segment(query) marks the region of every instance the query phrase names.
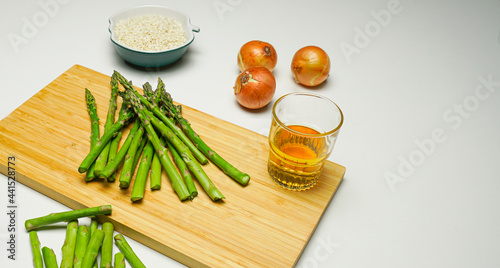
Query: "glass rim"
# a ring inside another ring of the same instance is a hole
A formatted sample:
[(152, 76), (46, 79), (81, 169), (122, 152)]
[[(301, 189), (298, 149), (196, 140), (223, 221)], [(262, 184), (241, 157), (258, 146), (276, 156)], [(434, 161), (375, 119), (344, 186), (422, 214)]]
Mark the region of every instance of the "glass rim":
[[(314, 93), (298, 92), (291, 92), (293, 93), (288, 93), (278, 98), (273, 105), (272, 109), (272, 113), (273, 117), (280, 126), (290, 132), (295, 133), (306, 136), (315, 137), (322, 137), (331, 135), (339, 131), (342, 125), (344, 120), (344, 116), (342, 111), (338, 105), (330, 99), (322, 95)], [(276, 114), (276, 108), (278, 104), (286, 97), (290, 96), (293, 95), (302, 95), (319, 98), (331, 103), (337, 108), (340, 114), (340, 121), (334, 129), (327, 132), (316, 134), (306, 133), (295, 130), (290, 128), (281, 121)]]

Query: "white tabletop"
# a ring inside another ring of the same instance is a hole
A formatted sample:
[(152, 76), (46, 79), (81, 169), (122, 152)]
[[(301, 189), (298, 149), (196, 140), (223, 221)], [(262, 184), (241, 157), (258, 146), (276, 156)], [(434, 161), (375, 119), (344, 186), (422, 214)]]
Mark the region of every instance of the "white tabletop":
[[(271, 42), (278, 52), (278, 64), (274, 72), (278, 87), (272, 102), (285, 93), (298, 91), (319, 93), (333, 99), (344, 111), (345, 122), (330, 160), (348, 168), (343, 181), (298, 262), (298, 267), (500, 267), (500, 84), (500, 1), (419, 1), (403, 0), (351, 1), (254, 1), (232, 0), (147, 1), (147, 4), (160, 4), (180, 8), (190, 15), (192, 23), (201, 28), (183, 60), (168, 68), (142, 70), (125, 63), (114, 51), (107, 28), (109, 16), (119, 9), (146, 3), (142, 1), (115, 1), (25, 0), (21, 1), (2, 1), (0, 12), (1, 87), (0, 119), (6, 116), (75, 63), (109, 75), (117, 69), (138, 86), (162, 76), (169, 91), (178, 102), (267, 136), (271, 107), (252, 112), (241, 108), (235, 99), (232, 88), (237, 75), (236, 54), (245, 42), (256, 39)], [(8, 260), (9, 224), (7, 178), (0, 174), (0, 267), (32, 267), (28, 235), (22, 226), (26, 219), (69, 208), (21, 184), (17, 184), (16, 261)], [(332, 63), (331, 74), (326, 83), (316, 89), (307, 89), (293, 82), (289, 65), (295, 51), (306, 45), (320, 45), (329, 55)], [(148, 267), (183, 267), (183, 265), (134, 241), (129, 242)], [(60, 229), (39, 233), (42, 244), (54, 248), (59, 257), (64, 234)]]

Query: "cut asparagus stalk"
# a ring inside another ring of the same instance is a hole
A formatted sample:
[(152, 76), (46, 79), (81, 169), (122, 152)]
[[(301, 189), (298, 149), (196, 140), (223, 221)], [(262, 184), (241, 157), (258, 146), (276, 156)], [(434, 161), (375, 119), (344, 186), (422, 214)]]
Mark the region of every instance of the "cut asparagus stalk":
[(143, 199), (144, 195), (146, 183), (151, 166), (154, 153), (154, 148), (151, 142), (148, 141), (144, 149), (137, 173), (135, 177), (134, 183), (131, 195), (131, 201), (133, 202)]
[(122, 146), (119, 150), (117, 154), (113, 159), (113, 160), (109, 162), (100, 174), (99, 174), (101, 178), (109, 178), (112, 174), (116, 174), (116, 171), (120, 165), (123, 161), (134, 138), (138, 129), (140, 128), (140, 123), (136, 122), (132, 127), (129, 133)]
[(189, 139), (179, 128), (175, 126), (175, 123), (161, 112), (158, 106), (156, 106), (150, 102), (144, 97), (134, 88), (130, 82), (125, 79), (122, 75), (115, 71), (121, 84), (123, 85), (126, 90), (132, 92), (140, 101), (146, 108), (152, 111), (154, 115), (158, 117), (162, 121), (178, 136), (189, 149), (196, 158), (201, 164), (207, 164), (208, 162), (207, 158), (197, 149)]
[(75, 268), (80, 268), (82, 264), (83, 259), (88, 243), (90, 239), (90, 232), (89, 228), (85, 225), (80, 225), (78, 229), (76, 242), (73, 266)]
[(95, 216), (91, 216), (91, 221), (89, 230), (90, 234), (89, 240), (90, 238), (95, 231), (96, 230), (98, 229), (98, 222), (96, 217)]
[[(116, 110), (117, 106), (118, 88), (118, 83), (116, 75), (113, 74), (111, 77), (111, 95), (109, 101), (108, 111), (104, 128), (105, 133), (111, 128), (114, 123)], [(101, 152), (96, 160), (94, 167), (94, 175), (99, 178), (99, 174), (105, 166), (108, 160), (111, 143), (107, 143)]]
[[(108, 158), (108, 162), (107, 164), (101, 173), (105, 170), (108, 165), (113, 161), (118, 153), (119, 149), (119, 144), (121, 140), (123, 133), (122, 131), (119, 131), (113, 139), (111, 140), (109, 153)], [(108, 182), (114, 182), (116, 179), (116, 172), (113, 171), (112, 174), (103, 178), (106, 178)], [(101, 177), (100, 173), (98, 177)]]
[(88, 208), (77, 210), (55, 213), (40, 217), (26, 220), (25, 223), (25, 227), (27, 231), (34, 230), (41, 227), (60, 222), (74, 220), (79, 218), (99, 215), (106, 214), (110, 214), (112, 210), (111, 204), (102, 206)]
[[(148, 139), (144, 137), (143, 137), (135, 155), (134, 158), (133, 166), (136, 167), (137, 167), (138, 163), (140, 160), (145, 146), (148, 141)], [(134, 175), (132, 172), (132, 176)]]
[(119, 181), (120, 181), (119, 188), (128, 188), (133, 174), (135, 170), (134, 161), (135, 163), (135, 156), (138, 152), (138, 149), (141, 143), (144, 138), (144, 129), (141, 125), (136, 133), (133, 140), (129, 147), (123, 163)]
[[(92, 236), (98, 228), (98, 222), (96, 217), (94, 215), (92, 218), (91, 216), (90, 232), (89, 243)], [(98, 268), (98, 266), (97, 261), (94, 261), (93, 266), (93, 268)], [(83, 263), (83, 257), (82, 259), (82, 265)], [(84, 255), (85, 257), (85, 253), (84, 251)], [(87, 246), (88, 248), (88, 245)]]
[(197, 196), (198, 192), (195, 185), (192, 177), (190, 172), (181, 156), (179, 154), (174, 147), (170, 142), (166, 142), (175, 162), (180, 173), (183, 178), (186, 185), (190, 194), (190, 198), (193, 199)]
[(130, 246), (122, 234), (116, 234), (114, 238), (116, 244), (120, 251), (125, 257), (129, 263), (133, 268), (144, 268), (146, 267), (138, 257)]
[(68, 222), (66, 230), (66, 235), (64, 244), (62, 248), (62, 258), (60, 267), (63, 268), (72, 268), (73, 266), (74, 260), (74, 256), (76, 244), (77, 235), (78, 231), (78, 220), (72, 220)]
[(104, 233), (101, 229), (96, 229), (92, 235), (87, 247), (86, 250), (82, 263), (82, 268), (92, 268), (95, 262), (99, 252), (99, 250), (103, 241), (104, 237)]
[(113, 241), (114, 227), (112, 223), (108, 222), (104, 222), (102, 225), (102, 229), (104, 233), (104, 237), (102, 243), (101, 249), (101, 253), (100, 268), (112, 268), (113, 250)]
[(114, 268), (125, 268), (125, 259), (123, 253), (119, 252), (117, 252), (114, 257)]
[(181, 127), (183, 131), (192, 141), (199, 150), (212, 162), (216, 165), (226, 174), (234, 180), (244, 186), (248, 184), (250, 180), (250, 176), (247, 174), (242, 172), (229, 163), (205, 143), (197, 133), (192, 129), (191, 125), (182, 115), (181, 106), (175, 106), (171, 97), (168, 92), (164, 91), (162, 95), (162, 103), (165, 108), (166, 106), (166, 111), (171, 118), (172, 116)]
[(40, 246), (40, 242), (36, 231), (30, 231), (29, 234), (33, 257), (33, 263), (35, 268), (43, 268), (43, 261)]
[[(100, 137), (99, 122), (99, 118), (97, 112), (97, 108), (94, 96), (92, 94), (86, 87), (85, 91), (87, 110), (91, 120), (91, 126), (90, 145), (90, 149), (94, 148)], [(92, 181), (95, 177), (94, 170), (95, 164), (92, 163), (89, 170), (86, 175), (86, 181)]]
[(150, 177), (150, 186), (151, 190), (157, 190), (161, 189), (162, 169), (161, 163), (157, 154), (155, 153), (154, 152), (151, 166)]
[(41, 251), (42, 251), (43, 258), (45, 265), (46, 268), (58, 268), (58, 265), (56, 256), (53, 250), (52, 249), (45, 246), (44, 246)]

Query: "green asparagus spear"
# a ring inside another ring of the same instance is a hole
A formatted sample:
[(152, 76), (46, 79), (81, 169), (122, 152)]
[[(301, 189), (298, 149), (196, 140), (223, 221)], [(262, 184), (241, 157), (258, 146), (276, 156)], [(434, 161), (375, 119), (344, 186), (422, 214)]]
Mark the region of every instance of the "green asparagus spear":
[[(111, 77), (111, 95), (109, 101), (108, 111), (104, 128), (105, 132), (109, 130), (112, 126), (114, 124), (117, 105), (118, 89), (118, 83), (116, 75), (113, 74)], [(107, 143), (101, 152), (96, 160), (94, 168), (94, 175), (99, 178), (99, 174), (105, 166), (108, 160), (111, 143)]]
[(75, 254), (73, 265), (74, 268), (81, 268), (82, 263), (83, 259), (88, 243), (90, 239), (90, 233), (89, 228), (85, 225), (80, 225), (78, 229), (76, 242), (75, 249)]
[(123, 163), (119, 181), (120, 181), (119, 188), (128, 188), (133, 174), (135, 170), (134, 159), (141, 142), (144, 138), (144, 129), (141, 125), (136, 133), (133, 140), (129, 147)]
[(162, 95), (162, 103), (168, 112), (168, 115), (176, 120), (176, 121), (181, 127), (183, 131), (193, 142), (198, 149), (211, 161), (216, 165), (225, 173), (234, 180), (244, 186), (248, 184), (250, 180), (250, 176), (247, 174), (242, 172), (229, 163), (206, 144), (196, 132), (192, 129), (191, 125), (182, 115), (181, 106), (175, 106), (171, 97), (168, 92), (164, 91)]
[[(150, 176), (150, 186), (151, 190), (157, 190), (161, 189), (162, 177), (162, 169), (160, 161), (157, 154), (155, 152), (153, 159)], [(143, 84), (144, 94), (149, 102), (159, 107), (160, 101), (161, 103), (161, 98), (156, 98), (156, 92), (158, 92), (158, 87), (155, 92), (153, 92), (149, 83)], [(161, 137), (160, 140), (165, 148), (165, 143), (164, 138)]]
[(82, 268), (92, 268), (92, 267), (96, 261), (97, 256), (102, 243), (104, 238), (104, 233), (101, 229), (96, 229), (92, 235), (87, 247), (86, 250), (82, 263)]
[(111, 205), (105, 205), (103, 206), (94, 207), (77, 210), (55, 213), (40, 217), (26, 220), (25, 225), (26, 230), (29, 231), (48, 225), (55, 223), (61, 222), (68, 221), (84, 217), (99, 215), (106, 214), (110, 214), (112, 210)]
[(91, 221), (89, 230), (90, 234), (89, 240), (90, 238), (95, 231), (96, 230), (98, 229), (98, 222), (96, 217), (95, 216), (91, 216)]
[[(85, 94), (86, 98), (87, 110), (91, 120), (91, 126), (90, 145), (90, 149), (94, 148), (100, 137), (99, 122), (99, 118), (97, 112), (97, 108), (94, 96), (92, 94), (86, 87), (85, 90)], [(86, 175), (86, 181), (92, 181), (95, 177), (94, 173), (94, 169), (95, 165), (93, 163)]]
[(160, 161), (157, 153), (155, 153), (154, 152), (151, 166), (150, 177), (150, 186), (151, 190), (157, 190), (161, 189), (162, 170), (161, 163)]
[[(96, 230), (98, 230), (98, 222), (96, 217), (94, 215), (92, 218), (91, 216), (90, 233), (89, 242), (90, 244), (90, 240), (93, 234), (95, 234)], [(98, 268), (97, 260), (96, 262), (95, 260), (92, 267), (94, 268)], [(84, 257), (85, 257), (85, 252), (83, 253)], [(83, 263), (83, 257), (82, 259), (82, 265)], [(87, 246), (88, 248), (88, 245)]]
[(42, 251), (43, 258), (45, 265), (46, 268), (58, 268), (58, 265), (55, 253), (54, 252), (52, 249), (45, 246), (44, 246), (41, 251)]
[(115, 255), (114, 260), (114, 268), (125, 268), (125, 259), (123, 253), (119, 252), (118, 251)]
[(127, 174), (127, 183), (120, 183), (120, 188), (125, 188), (129, 187), (131, 180), (131, 178), (133, 178), (135, 174), (136, 168), (138, 165), (138, 163), (141, 158), (144, 148), (145, 147), (148, 140), (144, 135), (141, 140), (139, 145), (135, 151), (135, 154), (131, 163), (130, 170), (129, 168), (130, 173)]
[(154, 152), (154, 148), (151, 142), (149, 140), (145, 146), (135, 179), (131, 195), (131, 201), (134, 202), (140, 200), (144, 197), (145, 188), (147, 179), (150, 169)]
[[(148, 140), (147, 138), (143, 137), (140, 144), (134, 157), (134, 161), (133, 164), (134, 168), (137, 167), (138, 163), (140, 160), (142, 156), (142, 154)], [(132, 176), (134, 175), (133, 173)]]
[(133, 268), (144, 268), (146, 267), (138, 257), (128, 243), (122, 234), (116, 234), (114, 238), (117, 246), (121, 252), (125, 257), (129, 263)]
[[(118, 153), (118, 150), (119, 144), (123, 135), (123, 131), (119, 131), (113, 139), (112, 140), (111, 139), (109, 152), (107, 165), (104, 168), (100, 173), (102, 173), (106, 168), (115, 158)], [(116, 172), (114, 172), (106, 178), (108, 182), (114, 182), (116, 179)], [(101, 174), (99, 174), (99, 177), (101, 177)]]
[(81, 173), (87, 172), (87, 171), (103, 149), (106, 144), (115, 136), (116, 132), (122, 129), (135, 115), (132, 109), (127, 109), (127, 111), (122, 114), (109, 130), (104, 133), (93, 148), (92, 147), (89, 153), (82, 162), (77, 170)]
[[(153, 157), (151, 168), (150, 177), (150, 186), (151, 190), (157, 190), (161, 189), (162, 175), (162, 170), (161, 163), (157, 154), (155, 153)], [(155, 99), (155, 91), (154, 93), (151, 86), (148, 82), (143, 85), (144, 95), (149, 102), (157, 106), (159, 105), (159, 101), (161, 101), (161, 98)], [(164, 139), (160, 137), (160, 141), (161, 141), (163, 146), (166, 147), (165, 144)]]
[(104, 222), (102, 225), (102, 229), (104, 233), (104, 236), (101, 248), (101, 257), (100, 268), (112, 268), (113, 248), (113, 239), (114, 227), (112, 223), (108, 222)]
[(132, 127), (128, 135), (123, 144), (114, 158), (114, 159), (109, 162), (99, 175), (100, 175), (101, 178), (109, 178), (111, 175), (117, 173), (115, 172), (123, 161), (134, 138), (138, 129), (140, 128), (140, 123), (136, 121)]
[(192, 177), (190, 172), (181, 156), (179, 154), (174, 147), (170, 142), (166, 142), (180, 173), (183, 178), (186, 185), (190, 194), (191, 199), (193, 199), (197, 196), (198, 192), (195, 185)]
[(74, 255), (75, 251), (77, 234), (78, 230), (78, 220), (70, 220), (67, 225), (65, 241), (62, 248), (62, 258), (60, 267), (63, 268), (71, 268), (73, 267), (74, 259)]
[(131, 98), (132, 103), (131, 103), (147, 133), (149, 139), (153, 145), (155, 151), (158, 155), (163, 166), (166, 171), (171, 182), (173, 188), (177, 194), (180, 200), (185, 200), (189, 198), (189, 193), (185, 184), (181, 177), (177, 171), (174, 165), (168, 156), (168, 152), (165, 147), (161, 144), (160, 140), (153, 126), (150, 122), (150, 117), (146, 115), (146, 111), (139, 101), (131, 94), (128, 94)]
[(115, 71), (121, 84), (123, 85), (126, 90), (132, 92), (140, 101), (146, 108), (152, 111), (154, 115), (158, 117), (162, 121), (178, 136), (189, 149), (196, 158), (201, 164), (205, 164), (209, 162), (206, 157), (198, 150), (184, 133), (177, 127), (176, 127), (174, 122), (160, 111), (159, 107), (155, 105), (150, 102), (145, 98), (134, 88), (130, 82), (125, 79), (122, 75)]
[(35, 268), (43, 268), (43, 261), (40, 246), (40, 242), (36, 231), (30, 231), (29, 234), (33, 257), (33, 263)]

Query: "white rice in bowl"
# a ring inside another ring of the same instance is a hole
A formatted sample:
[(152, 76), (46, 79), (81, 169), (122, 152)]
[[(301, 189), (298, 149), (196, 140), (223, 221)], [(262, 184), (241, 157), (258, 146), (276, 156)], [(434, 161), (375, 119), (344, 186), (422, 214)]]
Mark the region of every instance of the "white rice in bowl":
[(186, 42), (183, 26), (179, 22), (174, 19), (161, 16), (161, 15), (150, 14), (148, 15), (142, 15), (118, 21), (114, 28), (118, 41), (124, 45), (136, 49), (146, 51), (160, 51), (175, 48), (180, 46)]

